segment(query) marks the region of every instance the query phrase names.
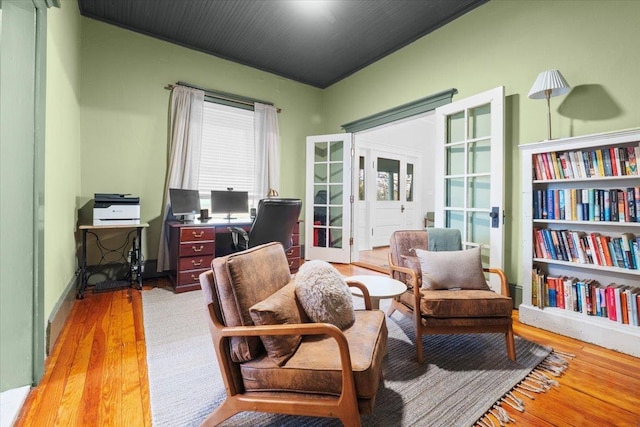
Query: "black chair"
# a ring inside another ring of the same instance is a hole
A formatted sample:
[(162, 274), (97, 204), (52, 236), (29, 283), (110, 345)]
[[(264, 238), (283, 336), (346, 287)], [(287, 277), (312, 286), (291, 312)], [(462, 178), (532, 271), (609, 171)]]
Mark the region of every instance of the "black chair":
[(234, 227), (230, 228), (233, 239), (233, 247), (234, 251), (239, 251), (254, 247), (265, 243), (274, 242), (281, 242), (285, 250), (289, 249), (292, 245), (292, 236), (294, 227), (298, 220), (301, 210), (302, 203), (300, 199), (278, 198), (260, 199), (258, 206), (255, 219), (249, 232), (239, 227)]

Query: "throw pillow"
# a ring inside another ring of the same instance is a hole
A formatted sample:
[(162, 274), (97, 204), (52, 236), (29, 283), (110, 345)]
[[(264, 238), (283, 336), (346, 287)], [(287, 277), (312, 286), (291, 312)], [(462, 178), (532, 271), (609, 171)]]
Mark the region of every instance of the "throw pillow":
[(347, 284), (338, 271), (327, 262), (319, 260), (314, 260), (303, 263), (295, 277), (295, 293), (301, 305), (311, 321), (321, 323), (331, 323), (343, 330), (352, 325), (355, 320), (352, 297)]
[[(405, 255), (401, 255), (401, 266), (414, 270), (418, 275), (418, 284), (419, 286), (422, 278), (420, 261), (417, 256)], [(415, 286), (413, 282), (413, 277), (408, 274), (403, 274), (405, 283), (410, 290)], [(411, 249), (410, 253), (411, 252), (415, 254), (414, 249)]]
[[(250, 315), (255, 325), (265, 325), (298, 324), (308, 321), (307, 317), (299, 306), (295, 296), (295, 282), (291, 282), (264, 300), (254, 305), (250, 309)], [(272, 335), (268, 336), (259, 336), (271, 360), (279, 366), (283, 364), (294, 354), (302, 339), (301, 335)]]
[(481, 252), (479, 247), (458, 251), (428, 251), (420, 249), (415, 249), (416, 254), (420, 260), (423, 277), (422, 278), (422, 288), (435, 290), (450, 289), (465, 289), (490, 290), (483, 273), (481, 259)]

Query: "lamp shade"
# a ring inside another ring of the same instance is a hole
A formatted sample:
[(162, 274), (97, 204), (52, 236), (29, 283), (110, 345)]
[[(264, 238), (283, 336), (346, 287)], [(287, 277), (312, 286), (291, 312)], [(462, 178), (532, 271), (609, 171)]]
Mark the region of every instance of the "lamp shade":
[(571, 88), (560, 72), (560, 71), (554, 69), (541, 72), (538, 76), (529, 92), (528, 97), (532, 99), (545, 99), (547, 96), (545, 92), (550, 91), (549, 97), (566, 94)]

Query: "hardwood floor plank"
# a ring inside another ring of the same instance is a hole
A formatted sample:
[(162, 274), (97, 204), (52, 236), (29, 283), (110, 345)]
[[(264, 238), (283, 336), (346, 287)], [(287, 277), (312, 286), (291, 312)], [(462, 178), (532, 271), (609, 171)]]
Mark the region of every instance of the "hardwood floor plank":
[(121, 297), (123, 306), (122, 313), (122, 323), (121, 327), (122, 335), (122, 414), (121, 425), (144, 425), (144, 418), (138, 358), (138, 350), (135, 327), (134, 314), (132, 306), (133, 292), (137, 292), (130, 289), (125, 292), (123, 290)]
[(98, 425), (102, 425), (119, 426), (122, 418), (122, 382), (123, 384), (122, 359), (122, 300), (118, 292), (112, 292), (111, 308), (108, 319), (106, 342), (105, 368), (102, 372), (98, 417)]
[(87, 369), (88, 369), (95, 330), (95, 325), (91, 325), (78, 342), (76, 354), (69, 375), (57, 412), (54, 425), (61, 426), (68, 426), (73, 424), (77, 419), (85, 383)]
[(96, 313), (95, 327), (94, 334), (83, 393), (78, 410), (78, 416), (76, 425), (80, 426), (87, 425), (99, 425), (98, 414), (98, 408), (101, 404), (100, 391), (102, 388), (102, 374), (105, 367), (105, 361), (107, 345), (107, 333), (111, 308), (111, 297), (109, 293), (90, 295), (86, 294), (83, 303), (90, 302)]

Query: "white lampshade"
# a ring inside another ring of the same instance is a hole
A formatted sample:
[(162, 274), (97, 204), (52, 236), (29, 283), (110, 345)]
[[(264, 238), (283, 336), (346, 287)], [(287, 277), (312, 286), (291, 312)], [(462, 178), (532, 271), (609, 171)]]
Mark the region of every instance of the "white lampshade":
[(549, 91), (549, 97), (566, 94), (571, 88), (560, 72), (560, 71), (554, 69), (541, 72), (535, 81), (528, 95), (529, 98), (534, 99), (543, 99), (547, 98), (546, 91)]

